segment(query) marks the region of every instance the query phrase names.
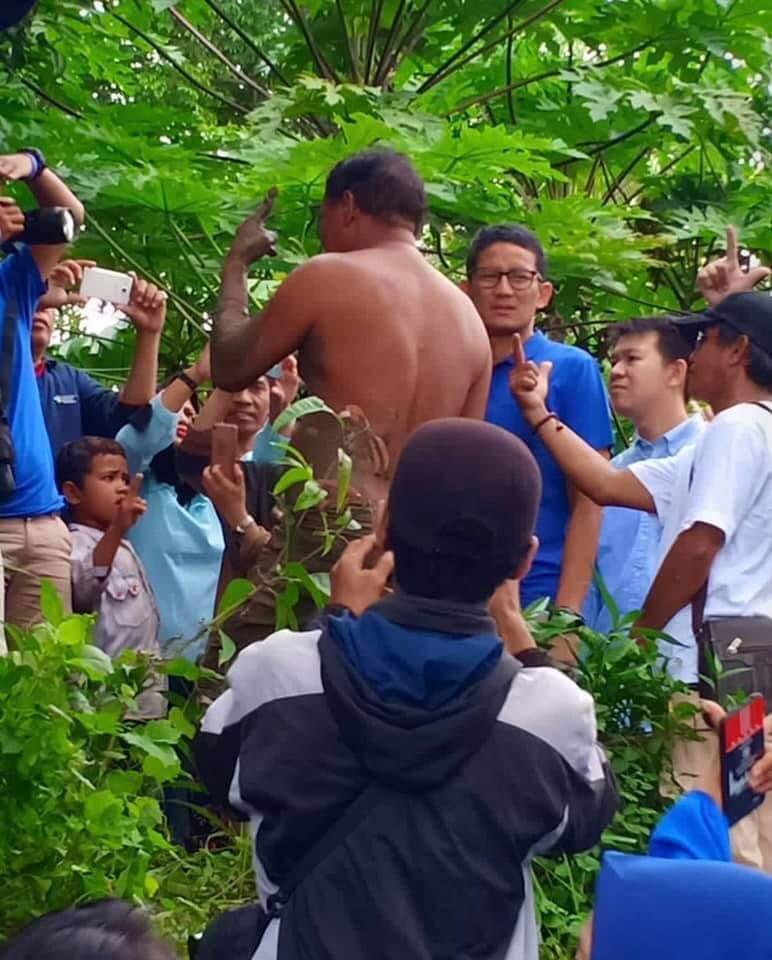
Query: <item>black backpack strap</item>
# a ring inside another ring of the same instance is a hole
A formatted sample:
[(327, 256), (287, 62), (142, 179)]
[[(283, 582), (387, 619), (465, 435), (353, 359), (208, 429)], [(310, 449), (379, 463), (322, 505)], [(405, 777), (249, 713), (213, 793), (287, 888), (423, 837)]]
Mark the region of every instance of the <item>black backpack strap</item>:
[(10, 414), (11, 384), (18, 316), (18, 306), (15, 296), (11, 296), (5, 306), (3, 325), (3, 333), (0, 360), (0, 416), (6, 423)]
[(268, 897), (265, 906), (266, 913), (272, 918), (279, 917), (284, 907), (297, 887), (337, 847), (347, 838), (366, 817), (385, 798), (386, 790), (377, 783), (370, 783), (346, 808), (342, 815), (333, 825), (290, 869), (278, 891)]

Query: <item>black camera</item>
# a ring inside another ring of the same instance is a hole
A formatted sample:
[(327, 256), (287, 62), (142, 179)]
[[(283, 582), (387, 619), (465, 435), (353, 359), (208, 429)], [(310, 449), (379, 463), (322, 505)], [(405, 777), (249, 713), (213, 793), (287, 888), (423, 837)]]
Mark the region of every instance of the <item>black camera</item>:
[(31, 245), (58, 245), (71, 243), (79, 232), (72, 213), (69, 209), (62, 207), (47, 207), (25, 212), (25, 226), (21, 233), (16, 235), (12, 238), (13, 242), (24, 242)]

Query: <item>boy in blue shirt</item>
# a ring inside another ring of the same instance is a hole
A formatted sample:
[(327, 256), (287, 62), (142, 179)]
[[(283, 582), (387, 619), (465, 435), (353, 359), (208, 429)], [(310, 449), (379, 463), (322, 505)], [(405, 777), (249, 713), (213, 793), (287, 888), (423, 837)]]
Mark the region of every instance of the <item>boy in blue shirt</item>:
[[(4, 614), (0, 619), (27, 628), (40, 620), (40, 582), (45, 576), (61, 593), (65, 609), (70, 609), (70, 535), (59, 515), (63, 503), (55, 483), (53, 458), (40, 403), (30, 347), (32, 319), (38, 299), (45, 292), (47, 278), (65, 250), (67, 244), (29, 245), (18, 243), (0, 264), (0, 343), (8, 320), (15, 322), (9, 396), (4, 399), (15, 455), (15, 490), (0, 500), (0, 549), (4, 564)], [(0, 157), (0, 181), (25, 181), (39, 207), (64, 207), (70, 210), (77, 225), (83, 222), (84, 208), (67, 186), (48, 168), (42, 155), (36, 150), (27, 150)], [(23, 230), (23, 215), (13, 200), (0, 196), (0, 243), (8, 243)]]
[(512, 341), (514, 333), (520, 333), (528, 359), (538, 362), (550, 361), (553, 365), (548, 406), (590, 445), (606, 455), (612, 443), (607, 394), (598, 365), (586, 351), (553, 340), (535, 328), (536, 313), (548, 306), (553, 294), (553, 285), (546, 279), (547, 267), (545, 253), (537, 237), (524, 227), (503, 225), (482, 228), (474, 238), (467, 259), (467, 281), (462, 285), (479, 311), (490, 337), (494, 363), (486, 420), (507, 429), (525, 442), (541, 467), (543, 490), (536, 531), (540, 545), (530, 573), (521, 585), (523, 605), (545, 597), (579, 615), (592, 577), (601, 519), (601, 510), (572, 486), (535, 432), (526, 423), (509, 389), (509, 379), (513, 368)]

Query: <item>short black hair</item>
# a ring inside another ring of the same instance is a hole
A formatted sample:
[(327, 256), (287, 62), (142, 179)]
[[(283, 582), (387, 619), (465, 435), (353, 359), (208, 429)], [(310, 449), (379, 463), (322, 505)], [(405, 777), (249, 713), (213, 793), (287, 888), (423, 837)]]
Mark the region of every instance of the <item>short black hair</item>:
[(374, 217), (391, 223), (397, 220), (404, 220), (411, 224), (416, 236), (420, 233), (427, 211), (427, 201), (423, 181), (407, 157), (391, 149), (377, 148), (357, 153), (338, 163), (329, 174), (326, 184), (325, 200), (340, 201), (346, 191), (351, 192), (360, 210)]
[(56, 480), (60, 492), (65, 482), (69, 481), (82, 488), (84, 478), (90, 473), (94, 457), (101, 455), (114, 455), (126, 458), (125, 450), (117, 441), (107, 438), (87, 436), (66, 444), (60, 451), (56, 460)]
[[(747, 373), (750, 380), (758, 386), (768, 389), (772, 389), (772, 357), (749, 339), (748, 344), (748, 356)], [(718, 331), (717, 335), (720, 343), (727, 345), (734, 343), (743, 335), (727, 322), (719, 322), (716, 326)]]
[(415, 548), (407, 544), (390, 528), (387, 534), (388, 548), (393, 551), (395, 560), (395, 579), (400, 589), (405, 593), (430, 599), (445, 600), (467, 603), (478, 603), (488, 600), (502, 583), (513, 576), (518, 565), (525, 555), (530, 545), (529, 539), (521, 556), (506, 562), (473, 563), (469, 559), (458, 555), (436, 551), (430, 553)]
[(48, 960), (174, 960), (173, 951), (154, 935), (147, 917), (141, 909), (120, 900), (108, 899), (84, 906), (46, 915), (34, 921), (0, 950), (0, 960), (39, 960), (44, 957)]
[(626, 323), (614, 324), (607, 329), (606, 335), (609, 352), (615, 346), (621, 338), (630, 335), (642, 335), (650, 333), (657, 333), (657, 343), (659, 351), (664, 360), (669, 363), (680, 359), (688, 360), (693, 350), (693, 345), (674, 322), (678, 318), (668, 315), (650, 316), (633, 317)]
[(476, 268), (480, 256), (484, 250), (496, 243), (505, 243), (531, 251), (534, 255), (536, 268), (542, 278), (546, 278), (548, 266), (547, 259), (543, 246), (536, 235), (525, 226), (517, 225), (498, 224), (481, 228), (474, 237), (468, 252), (466, 263), (467, 276), (470, 277)]

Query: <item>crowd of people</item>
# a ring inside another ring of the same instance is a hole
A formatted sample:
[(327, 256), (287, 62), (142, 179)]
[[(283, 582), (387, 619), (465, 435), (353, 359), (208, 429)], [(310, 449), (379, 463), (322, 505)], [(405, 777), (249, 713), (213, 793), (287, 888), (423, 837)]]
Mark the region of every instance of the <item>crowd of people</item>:
[[(277, 238), (267, 226), (274, 196), (242, 224), (225, 259), (211, 340), (193, 364), (159, 384), (158, 355), (167, 302), (165, 291), (137, 276), (123, 312), (137, 332), (133, 364), (121, 391), (112, 391), (48, 353), (59, 307), (83, 304), (76, 287), (88, 262), (68, 259), (66, 243), (15, 243), (25, 219), (15, 201), (0, 195), (2, 356), (0, 363), (0, 551), (4, 568), (4, 623), (26, 629), (40, 621), (40, 580), (54, 583), (66, 610), (95, 614), (94, 641), (112, 657), (129, 648), (163, 659), (181, 655), (216, 667), (219, 631), (207, 636), (217, 602), (233, 576), (249, 576), (256, 591), (227, 627), (239, 650), (222, 692), (211, 701), (195, 744), (197, 771), (213, 802), (251, 824), (259, 902), (217, 921), (199, 945), (199, 958), (496, 958), (536, 960), (539, 940), (529, 869), (533, 856), (593, 848), (617, 809), (618, 791), (597, 736), (593, 701), (569, 675), (581, 652), (576, 635), (537, 650), (521, 608), (543, 598), (572, 623), (608, 632), (626, 618), (641, 632), (658, 630), (661, 669), (680, 681), (701, 725), (700, 699), (723, 621), (772, 622), (772, 297), (753, 289), (770, 271), (741, 269), (736, 233), (728, 228), (726, 254), (699, 273), (704, 312), (633, 319), (610, 330), (610, 403), (636, 429), (632, 444), (617, 454), (601, 365), (589, 354), (536, 328), (553, 295), (546, 252), (536, 235), (520, 225), (485, 225), (471, 241), (463, 283), (452, 283), (423, 256), (416, 244), (428, 209), (423, 183), (406, 156), (376, 148), (339, 162), (327, 179), (321, 221), (323, 252), (289, 274), (261, 314), (248, 314), (250, 264), (275, 252)], [(654, 836), (650, 858), (609, 859), (604, 863), (594, 926), (582, 949), (594, 959), (644, 955), (613, 911), (618, 897), (634, 916), (660, 888), (692, 882), (668, 858), (726, 861), (713, 880), (769, 898), (772, 879), (743, 873), (748, 866), (772, 873), (772, 800), (732, 827), (732, 851), (716, 785), (716, 712), (708, 707), (704, 726), (673, 752), (674, 779), (686, 793)], [(320, 613), (308, 599), (297, 606), (298, 629), (274, 632), (276, 596), (270, 581), (285, 545), (274, 495), (286, 440), (306, 459), (326, 494), (293, 536), (311, 571), (331, 573), (331, 603)], [(41, 921), (7, 949), (9, 957), (41, 956), (40, 944), (87, 940), (89, 925), (103, 931), (103, 945), (79, 957), (165, 956), (129, 908), (103, 903)], [(82, 223), (84, 208), (36, 149), (0, 157), (0, 180), (24, 182), (40, 207), (66, 208)], [(356, 531), (319, 547), (336, 514), (339, 446), (351, 456), (349, 502)], [(137, 721), (164, 715), (169, 700), (160, 675), (154, 675), (130, 714)], [(338, 411), (274, 425), (303, 387)], [(109, 952), (110, 925), (137, 929), (143, 952)], [(709, 836), (703, 844), (672, 839), (686, 821), (700, 823)], [(765, 793), (772, 785), (769, 756), (754, 767), (753, 788)], [(215, 453), (221, 423), (234, 428), (230, 461)]]

